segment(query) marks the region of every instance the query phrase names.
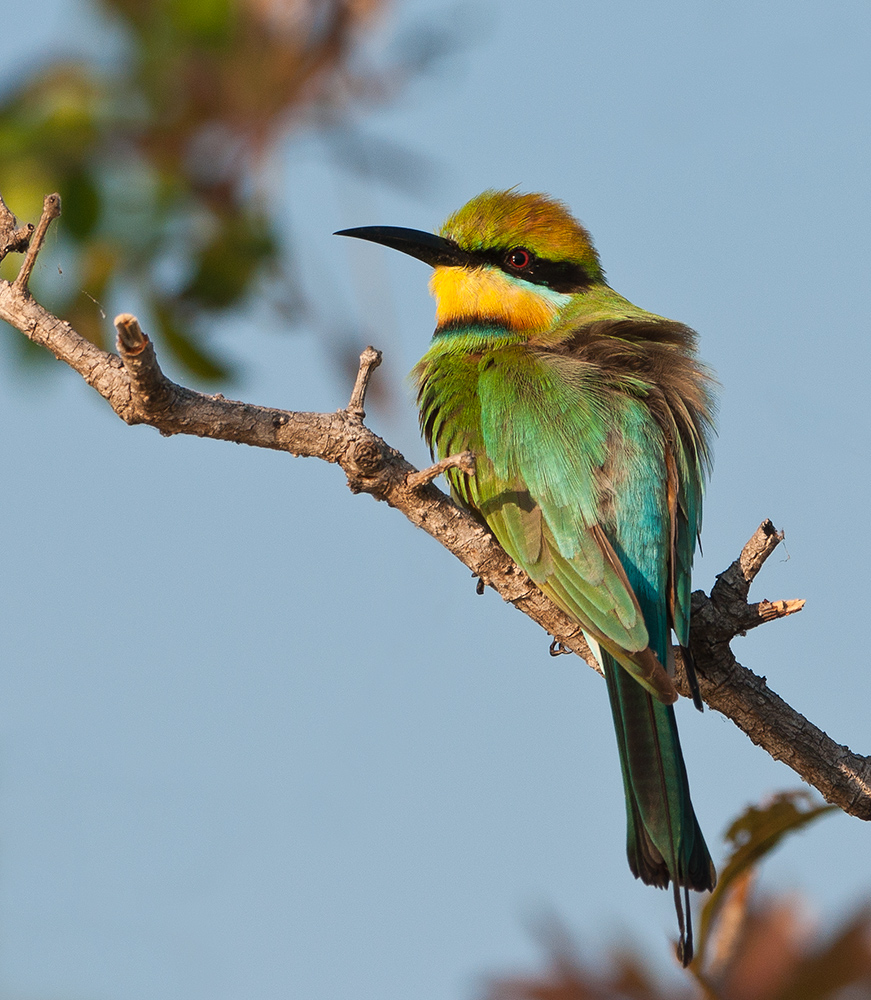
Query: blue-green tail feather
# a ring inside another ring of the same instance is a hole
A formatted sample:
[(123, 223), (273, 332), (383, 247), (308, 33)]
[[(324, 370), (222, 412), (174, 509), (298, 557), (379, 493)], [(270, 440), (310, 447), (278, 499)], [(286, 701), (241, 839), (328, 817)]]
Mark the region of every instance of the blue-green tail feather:
[(691, 802), (688, 781), (678, 735), (674, 709), (657, 701), (603, 649), (602, 658), (618, 743), (627, 809), (627, 850), (629, 865), (634, 875), (645, 883), (663, 888), (673, 883), (681, 935), (680, 958), (687, 965), (692, 957), (692, 931), (688, 905), (686, 915), (687, 931), (684, 935), (684, 917), (679, 889), (711, 890), (716, 882), (715, 870)]

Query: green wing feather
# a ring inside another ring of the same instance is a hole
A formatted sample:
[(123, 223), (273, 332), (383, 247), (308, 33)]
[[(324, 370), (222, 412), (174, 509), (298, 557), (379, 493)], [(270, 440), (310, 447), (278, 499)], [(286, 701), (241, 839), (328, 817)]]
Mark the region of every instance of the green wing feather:
[(603, 395), (594, 365), (539, 357), (511, 342), (480, 351), (456, 350), (456, 346), (468, 338), (454, 337), (436, 346), (421, 362), (421, 420), (425, 434), (441, 455), (470, 449), (479, 457), (475, 477), (454, 474), (449, 478), (459, 499), (482, 515), (508, 553), (561, 608), (580, 621), (613, 656), (659, 699), (670, 703), (677, 697), (672, 683), (662, 668), (663, 654), (651, 652), (647, 624), (625, 567), (601, 524), (603, 504), (608, 504), (611, 408), (623, 398)]

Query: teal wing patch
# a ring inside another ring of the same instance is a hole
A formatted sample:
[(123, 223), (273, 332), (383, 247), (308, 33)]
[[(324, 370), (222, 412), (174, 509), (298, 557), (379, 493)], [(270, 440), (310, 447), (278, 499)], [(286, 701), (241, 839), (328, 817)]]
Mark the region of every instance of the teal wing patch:
[(695, 438), (685, 442), (676, 436), (674, 449), (669, 450), (669, 469), (670, 491), (675, 495), (671, 507), (671, 532), (672, 540), (670, 568), (671, 581), (670, 596), (670, 609), (673, 629), (680, 645), (687, 646), (689, 636), (691, 593), (691, 571), (696, 544), (701, 528), (704, 475), (704, 466), (707, 460), (703, 441)]

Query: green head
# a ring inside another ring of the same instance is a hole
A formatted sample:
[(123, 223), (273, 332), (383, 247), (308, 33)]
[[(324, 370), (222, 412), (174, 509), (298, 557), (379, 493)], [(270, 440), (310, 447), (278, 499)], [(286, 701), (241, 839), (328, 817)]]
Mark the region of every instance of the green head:
[(560, 310), (572, 295), (604, 282), (604, 275), (589, 234), (561, 202), (543, 195), (489, 190), (474, 198), (447, 220), (438, 235), (394, 227), (369, 227), (343, 231), (337, 235), (353, 236), (384, 244), (421, 259), (435, 268), (430, 286), (436, 300), (439, 329), (482, 321), (533, 335), (553, 327)]
[[(521, 194), (513, 189), (506, 191), (488, 190), (477, 196), (448, 218), (441, 229), (441, 236), (451, 241), (470, 255), (497, 265), (510, 274), (552, 287), (557, 291), (575, 291), (605, 278), (589, 233), (572, 215), (562, 202), (537, 193)], [(520, 266), (525, 262), (523, 250), (530, 256), (525, 268)]]

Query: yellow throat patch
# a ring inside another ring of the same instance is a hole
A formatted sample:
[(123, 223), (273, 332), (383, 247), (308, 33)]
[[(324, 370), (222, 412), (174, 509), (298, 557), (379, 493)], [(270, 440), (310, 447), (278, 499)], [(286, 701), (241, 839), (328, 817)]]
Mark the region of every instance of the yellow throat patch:
[(559, 310), (558, 304), (532, 289), (526, 289), (513, 282), (500, 269), (483, 267), (471, 269), (461, 267), (441, 266), (434, 269), (429, 284), (430, 291), (436, 301), (437, 324), (441, 326), (457, 321), (478, 319), (490, 320), (515, 331), (543, 332), (550, 328)]

